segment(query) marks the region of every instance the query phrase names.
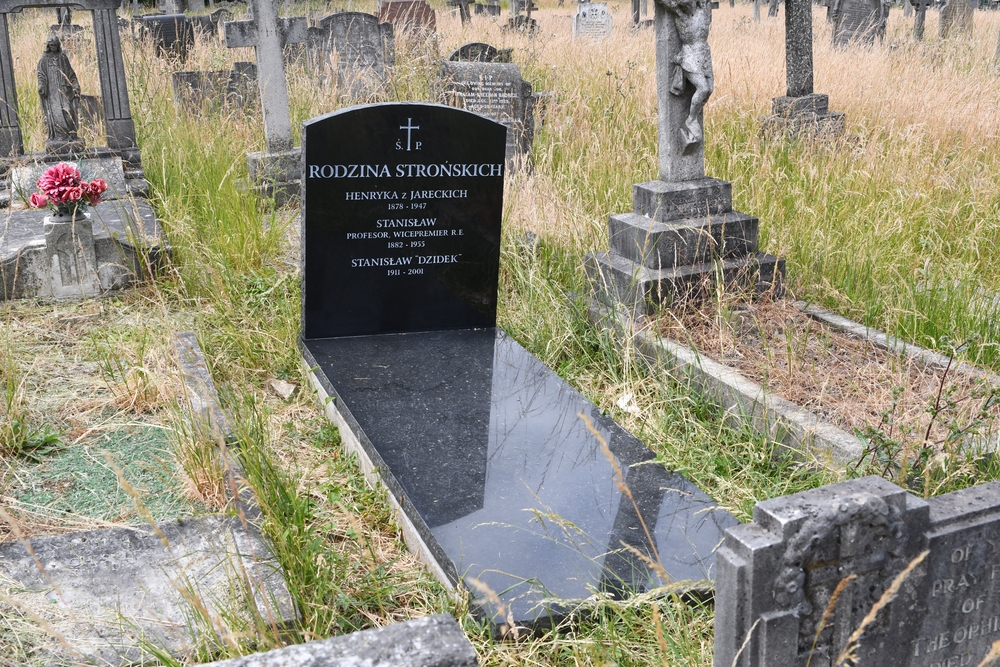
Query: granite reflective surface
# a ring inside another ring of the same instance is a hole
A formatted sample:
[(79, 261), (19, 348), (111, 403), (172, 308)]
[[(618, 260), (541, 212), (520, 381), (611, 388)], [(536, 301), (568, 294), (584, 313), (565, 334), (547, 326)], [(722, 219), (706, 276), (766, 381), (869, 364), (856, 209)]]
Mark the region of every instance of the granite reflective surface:
[[(352, 428), (446, 573), (455, 581), (462, 577), (483, 612), (498, 624), (511, 621), (526, 626), (564, 612), (569, 603), (603, 589), (618, 595), (667, 583), (634, 552), (661, 564), (671, 582), (713, 579), (714, 554), (725, 529), (738, 523), (687, 479), (655, 463), (653, 453), (499, 329), (483, 328), (303, 341), (304, 355)], [(619, 469), (633, 498), (623, 495), (615, 469)], [(601, 437), (587, 430), (588, 419)], [(498, 596), (503, 609), (488, 600)]]

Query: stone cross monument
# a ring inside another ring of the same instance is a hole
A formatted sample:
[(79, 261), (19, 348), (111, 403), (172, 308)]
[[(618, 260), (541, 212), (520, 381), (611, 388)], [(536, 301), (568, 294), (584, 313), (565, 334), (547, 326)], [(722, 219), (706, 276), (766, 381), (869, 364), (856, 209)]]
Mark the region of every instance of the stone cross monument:
[(814, 94), (813, 61), (812, 0), (785, 0), (786, 75), (787, 89), (786, 96), (772, 98), (772, 114), (763, 118), (762, 129), (767, 136), (788, 136), (803, 133), (824, 136), (839, 136), (844, 130), (844, 114), (829, 111), (829, 102), (827, 94)]
[(279, 18), (277, 2), (273, 0), (251, 0), (252, 19), (224, 23), (226, 45), (230, 48), (255, 47), (261, 105), (263, 113), (267, 153), (248, 153), (251, 182), (255, 182), (255, 189), (282, 202), (298, 193), (299, 151), (293, 149), (293, 144), (283, 52), (285, 44), (307, 42), (308, 25), (306, 17)]
[(608, 305), (622, 305), (634, 316), (642, 316), (687, 300), (698, 300), (712, 293), (712, 284), (720, 280), (725, 288), (743, 291), (749, 296), (764, 293), (781, 293), (785, 262), (757, 250), (758, 219), (732, 210), (731, 184), (705, 175), (703, 109), (715, 87), (708, 38), (711, 21), (710, 0), (655, 0), (655, 34), (657, 73), (659, 180), (634, 185), (634, 212), (610, 216), (608, 225), (611, 250), (588, 254), (585, 267), (596, 297)]

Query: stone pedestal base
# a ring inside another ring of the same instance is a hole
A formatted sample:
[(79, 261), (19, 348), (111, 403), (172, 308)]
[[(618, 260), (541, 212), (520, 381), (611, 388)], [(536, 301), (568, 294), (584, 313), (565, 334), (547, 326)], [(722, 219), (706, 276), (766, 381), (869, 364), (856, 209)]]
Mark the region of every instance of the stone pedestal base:
[(97, 295), (101, 292), (92, 223), (89, 217), (77, 214), (75, 220), (69, 216), (53, 216), (45, 218), (43, 225), (45, 237), (45, 257), (47, 264), (47, 270), (40, 295), (60, 299), (79, 299)]
[(86, 149), (84, 141), (75, 137), (71, 139), (51, 139), (46, 141), (46, 154), (53, 156), (66, 157), (76, 157), (82, 155)]
[(273, 199), (278, 207), (299, 199), (300, 194), (301, 156), (300, 147), (276, 153), (258, 152), (248, 153), (247, 158), (252, 189), (262, 196)]
[(811, 94), (798, 97), (780, 97), (772, 99), (772, 114), (761, 118), (761, 131), (766, 136), (781, 136), (792, 137), (802, 135), (827, 138), (834, 138), (842, 135), (845, 128), (845, 117), (843, 113), (829, 111), (828, 95), (822, 94)]
[(731, 210), (731, 184), (711, 177), (673, 183), (656, 181), (634, 185), (634, 212), (610, 216), (608, 225), (610, 250), (587, 255), (585, 268), (597, 297), (608, 304), (623, 303), (637, 314), (648, 314), (663, 306), (670, 306), (684, 300), (697, 300), (711, 294), (720, 281), (727, 290), (749, 292), (752, 296), (768, 292), (781, 292), (784, 274), (784, 261), (758, 251), (758, 218)]

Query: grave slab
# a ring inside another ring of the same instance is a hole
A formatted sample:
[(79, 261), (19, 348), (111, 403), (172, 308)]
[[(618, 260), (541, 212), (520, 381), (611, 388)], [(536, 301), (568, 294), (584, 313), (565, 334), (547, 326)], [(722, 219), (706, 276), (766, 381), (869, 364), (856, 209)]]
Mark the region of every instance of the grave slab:
[[(737, 522), (688, 480), (656, 463), (654, 454), (495, 326), (506, 127), (483, 116), (447, 106), (405, 103), (356, 107), (306, 122), (303, 137), (303, 358), (346, 443), (355, 443), (365, 471), (377, 469), (396, 506), (408, 540), (446, 585), (466, 585), (475, 597), (474, 609), (501, 633), (513, 626), (543, 626), (567, 614), (575, 602), (601, 591), (617, 596), (671, 584), (682, 590), (703, 590), (713, 575), (713, 552), (723, 529)], [(645, 559), (662, 564), (663, 572), (647, 566)], [(632, 499), (622, 493), (618, 480), (631, 489)]]
[(332, 638), (315, 641), (239, 658), (210, 663), (207, 667), (388, 667), (473, 667), (479, 663), (476, 652), (453, 617), (446, 614), (440, 614)]
[[(753, 522), (729, 530), (719, 555), (714, 663), (716, 667), (827, 664), (838, 663), (847, 648), (855, 656), (850, 665), (895, 667), (980, 665), (1000, 635), (1000, 599), (995, 584), (1000, 568), (1000, 482), (989, 483), (924, 500), (878, 477), (868, 477), (757, 503)], [(896, 595), (886, 597), (878, 611), (866, 620), (878, 600), (898, 582)]]
[[(722, 530), (738, 522), (683, 476), (663, 469), (649, 450), (503, 332), (492, 328), (304, 341), (303, 354), (353, 432), (452, 584), (463, 582), (474, 595), (480, 612), (498, 624), (535, 625), (565, 614), (575, 602), (599, 591), (620, 595), (629, 590), (640, 592), (671, 583), (706, 589), (713, 576), (713, 552)], [(669, 580), (665, 580), (625, 548), (625, 544), (662, 563)], [(614, 465), (620, 466), (635, 500), (631, 503), (615, 482)], [(585, 416), (608, 443), (607, 452), (587, 429)], [(486, 590), (496, 593), (507, 613), (489, 600)]]
[[(297, 617), (278, 564), (255, 527), (230, 517), (211, 516), (188, 520), (177, 520), (153, 526), (120, 528), (30, 539), (31, 552), (20, 542), (0, 544), (0, 585), (6, 598), (49, 624), (83, 659), (104, 665), (129, 665), (143, 658), (142, 645), (162, 647), (177, 656), (191, 650), (192, 631), (189, 625), (193, 611), (186, 592), (202, 602), (212, 617), (221, 620), (234, 614), (248, 596), (258, 601), (260, 617), (281, 627)], [(56, 664), (68, 658), (63, 644), (56, 642), (41, 651)]]
[[(101, 290), (120, 289), (159, 264), (160, 256), (170, 252), (170, 247), (148, 202), (142, 199), (122, 199), (102, 202), (92, 209), (93, 241)], [(0, 222), (0, 296), (5, 299), (34, 297), (45, 294), (44, 274), (48, 269), (43, 222), (47, 211), (35, 209), (11, 210)]]

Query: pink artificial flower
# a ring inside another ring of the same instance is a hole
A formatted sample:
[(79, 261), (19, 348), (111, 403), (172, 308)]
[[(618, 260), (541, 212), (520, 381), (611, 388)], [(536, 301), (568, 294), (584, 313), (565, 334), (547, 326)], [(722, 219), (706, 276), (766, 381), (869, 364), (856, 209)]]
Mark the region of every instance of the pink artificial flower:
[(107, 183), (102, 179), (95, 179), (90, 182), (89, 187), (89, 192), (92, 194), (100, 195), (107, 191), (108, 187)]
[(62, 188), (75, 187), (79, 185), (81, 177), (79, 170), (72, 166), (66, 163), (59, 163), (47, 169), (39, 179), (37, 183), (37, 187), (47, 193), (58, 188)]
[(48, 199), (45, 194), (41, 193), (34, 193), (30, 195), (30, 205), (37, 208), (44, 208), (48, 203)]
[(80, 201), (84, 193), (82, 188), (78, 186), (74, 187), (66, 188), (65, 201), (76, 202)]

